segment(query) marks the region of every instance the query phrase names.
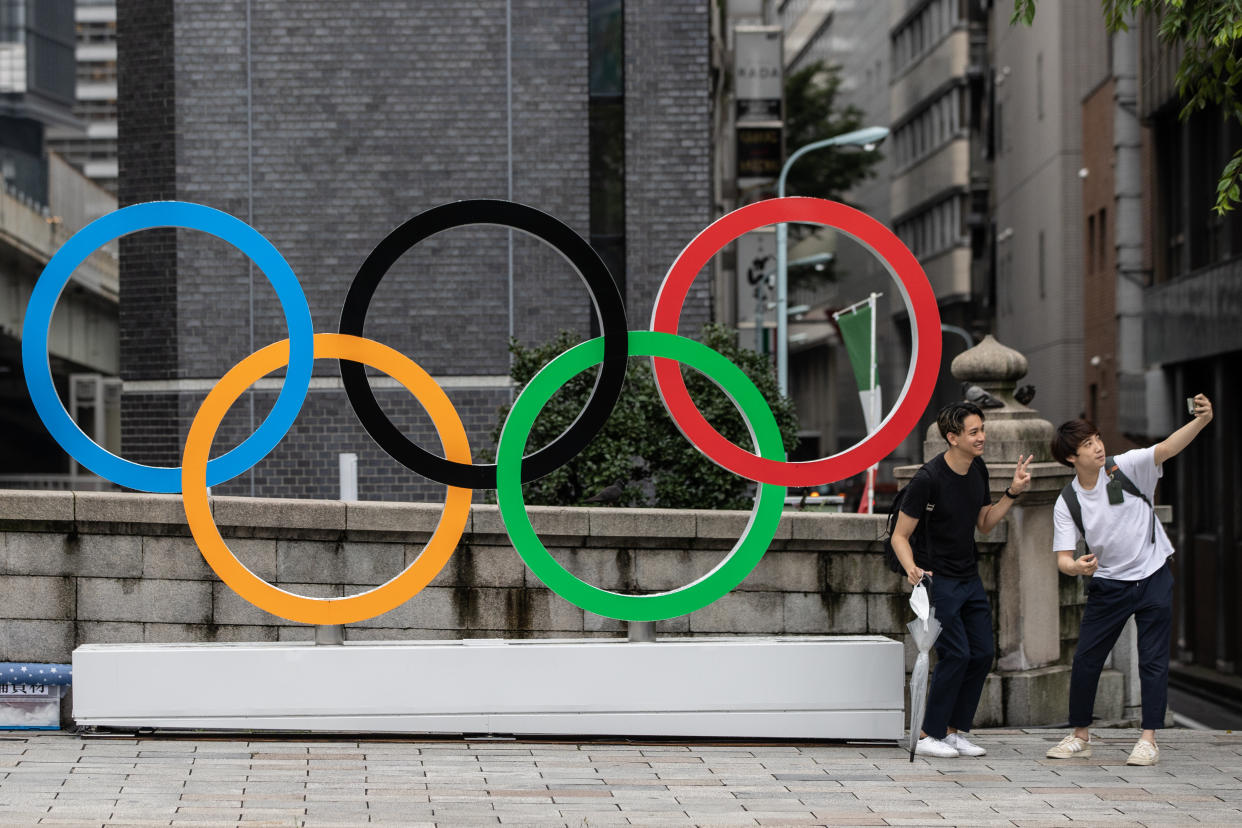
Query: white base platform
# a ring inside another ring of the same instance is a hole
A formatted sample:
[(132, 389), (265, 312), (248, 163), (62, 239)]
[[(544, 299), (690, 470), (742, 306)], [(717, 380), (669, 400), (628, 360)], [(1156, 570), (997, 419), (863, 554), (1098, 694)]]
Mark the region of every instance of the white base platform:
[(902, 644), (881, 636), (664, 639), (650, 644), (608, 639), (536, 640), (469, 640), (442, 642), (361, 642), (335, 646), (296, 643), (84, 645), (73, 652), (73, 717), (77, 725), (131, 730), (144, 728), (377, 733), (482, 734), (838, 739), (899, 739), (904, 731), (904, 657)]

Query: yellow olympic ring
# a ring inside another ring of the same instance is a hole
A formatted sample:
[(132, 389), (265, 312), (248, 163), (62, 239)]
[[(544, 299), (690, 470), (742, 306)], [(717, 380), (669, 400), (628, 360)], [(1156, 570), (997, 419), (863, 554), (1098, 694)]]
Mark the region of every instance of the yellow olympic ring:
[[(212, 440), (227, 410), (257, 379), (289, 363), (289, 339), (268, 346), (245, 358), (225, 374), (207, 396), (191, 424), (182, 459), (182, 493), (187, 522), (206, 562), (231, 589), (244, 599), (270, 613), (296, 622), (324, 625), (348, 624), (378, 616), (406, 602), (424, 588), (444, 567), (465, 530), (471, 502), (471, 489), (448, 486), (442, 518), (421, 554), (398, 576), (372, 590), (343, 598), (314, 598), (297, 595), (273, 586), (247, 569), (225, 544), (211, 514), (206, 487), (206, 471)], [(357, 336), (319, 333), (314, 335), (314, 357), (344, 359), (369, 365), (390, 375), (415, 396), (429, 414), (443, 444), (446, 460), (469, 464), (471, 455), (464, 426), (444, 391), (420, 366), (399, 352), (377, 342)]]

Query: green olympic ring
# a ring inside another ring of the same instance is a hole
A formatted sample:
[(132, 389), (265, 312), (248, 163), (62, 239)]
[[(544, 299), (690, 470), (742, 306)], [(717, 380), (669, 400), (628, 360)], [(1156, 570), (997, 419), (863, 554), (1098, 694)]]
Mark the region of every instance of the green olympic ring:
[[(782, 514), (787, 488), (774, 484), (758, 484), (756, 502), (746, 529), (731, 551), (714, 569), (690, 584), (668, 592), (643, 595), (627, 595), (601, 589), (578, 579), (553, 558), (536, 534), (526, 510), (521, 487), (521, 464), (527, 436), (543, 407), (567, 380), (604, 360), (604, 339), (596, 338), (573, 347), (547, 364), (526, 386), (515, 401), (502, 430), (497, 449), (497, 497), (501, 517), (514, 546), (529, 569), (555, 593), (584, 610), (622, 621), (655, 621), (681, 616), (707, 606), (737, 586), (759, 563), (776, 533)], [(667, 358), (693, 367), (717, 383), (743, 415), (761, 458), (784, 461), (785, 455), (779, 427), (765, 399), (744, 372), (719, 353), (698, 342), (674, 334), (645, 331), (628, 332), (629, 355)]]

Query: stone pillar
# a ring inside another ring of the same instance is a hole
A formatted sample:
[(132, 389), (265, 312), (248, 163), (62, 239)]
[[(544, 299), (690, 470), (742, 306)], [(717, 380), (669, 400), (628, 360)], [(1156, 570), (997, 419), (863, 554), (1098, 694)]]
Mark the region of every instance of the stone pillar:
[[(1037, 411), (1014, 400), (1015, 384), (1027, 373), (1028, 359), (987, 335), (981, 343), (955, 358), (950, 369), (958, 380), (980, 387), (1003, 405), (984, 409), (987, 438), (984, 456), (989, 472), (993, 502), (1000, 497), (1012, 478), (1019, 456), (1035, 455), (1030, 468), (1033, 484), (1008, 512), (1008, 540), (997, 557), (997, 602), (993, 609), (997, 620), (997, 672), (1002, 684), (1004, 725), (1017, 726), (1064, 722), (1068, 708), (1069, 665), (1061, 664), (1059, 573), (1052, 547), (1052, 509), (1059, 491), (1071, 477), (1071, 470), (1053, 461), (1049, 448), (1054, 426), (1038, 416)], [(924, 444), (924, 461), (948, 448), (934, 423), (929, 429)], [(913, 474), (914, 467), (897, 471), (900, 478)]]

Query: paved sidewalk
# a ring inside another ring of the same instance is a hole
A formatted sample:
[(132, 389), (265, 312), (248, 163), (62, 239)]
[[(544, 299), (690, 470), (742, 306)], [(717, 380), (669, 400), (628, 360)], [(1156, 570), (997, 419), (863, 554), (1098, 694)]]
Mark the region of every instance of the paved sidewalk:
[(1136, 731), (1099, 731), (1092, 759), (1048, 761), (1043, 754), (1063, 734), (1056, 730), (983, 730), (975, 733), (989, 755), (978, 759), (908, 761), (907, 753), (890, 744), (707, 744), (563, 743), (492, 740), (448, 741), (268, 740), (176, 738), (83, 738), (64, 732), (0, 732), (0, 825), (431, 825), (525, 824), (542, 826), (645, 825), (1057, 825), (1081, 821), (1105, 825), (1242, 824), (1242, 733), (1176, 730), (1161, 731), (1161, 763), (1148, 769), (1124, 766)]

